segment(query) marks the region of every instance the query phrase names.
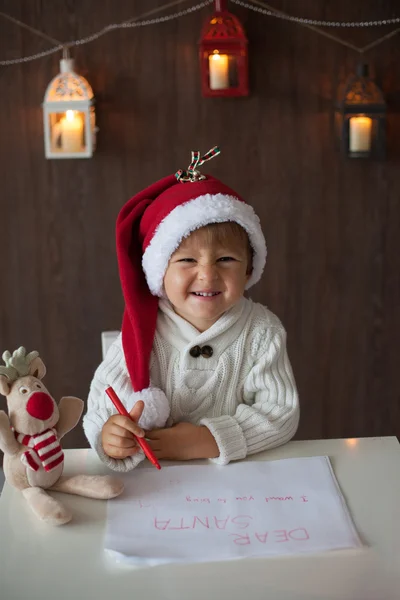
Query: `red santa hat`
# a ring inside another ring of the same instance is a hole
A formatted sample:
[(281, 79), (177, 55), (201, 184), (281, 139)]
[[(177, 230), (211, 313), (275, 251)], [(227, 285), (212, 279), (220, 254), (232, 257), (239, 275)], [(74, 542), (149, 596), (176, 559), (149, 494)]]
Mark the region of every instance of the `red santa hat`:
[(130, 199), (123, 207), (117, 219), (116, 233), (117, 251), (120, 276), (125, 303), (125, 308), (122, 326), (122, 342), (127, 366), (133, 388), (146, 403), (146, 397), (154, 398), (154, 394), (149, 394), (149, 362), (156, 326), (159, 297), (163, 297), (163, 280), (170, 258), (185, 237), (195, 230), (209, 224), (232, 221), (243, 227), (247, 233), (253, 250), (253, 271), (245, 289), (255, 284), (260, 278), (264, 268), (266, 256), (266, 246), (259, 219), (252, 208), (233, 190), (212, 176), (201, 174), (197, 168), (220, 152), (216, 146), (201, 158), (199, 152), (192, 152), (192, 162), (186, 171), (181, 170), (151, 185)]

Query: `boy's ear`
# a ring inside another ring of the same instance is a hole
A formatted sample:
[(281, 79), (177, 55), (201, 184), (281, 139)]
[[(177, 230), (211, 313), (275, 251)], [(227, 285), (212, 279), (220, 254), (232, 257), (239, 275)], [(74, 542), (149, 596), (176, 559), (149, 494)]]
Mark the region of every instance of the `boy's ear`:
[(43, 362), (40, 357), (35, 357), (30, 364), (29, 369), (29, 374), (41, 380), (45, 376), (46, 372), (46, 368)]
[(0, 394), (6, 396), (10, 393), (11, 387), (11, 383), (10, 383), (8, 378), (4, 375), (0, 375)]

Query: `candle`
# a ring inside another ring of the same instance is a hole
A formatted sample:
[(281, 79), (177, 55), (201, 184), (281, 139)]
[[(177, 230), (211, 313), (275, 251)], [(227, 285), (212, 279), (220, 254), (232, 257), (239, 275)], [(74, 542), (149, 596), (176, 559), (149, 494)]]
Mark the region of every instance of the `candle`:
[(63, 117), (60, 122), (61, 126), (61, 147), (64, 152), (69, 152), (73, 153), (82, 151), (82, 144), (83, 122), (77, 111), (71, 110), (66, 110), (66, 117)]
[(354, 117), (350, 118), (350, 133), (349, 144), (350, 152), (369, 152), (371, 148), (372, 119), (368, 117), (361, 117)]
[(228, 55), (224, 54), (215, 53), (209, 56), (209, 67), (210, 89), (212, 90), (225, 89), (229, 87)]

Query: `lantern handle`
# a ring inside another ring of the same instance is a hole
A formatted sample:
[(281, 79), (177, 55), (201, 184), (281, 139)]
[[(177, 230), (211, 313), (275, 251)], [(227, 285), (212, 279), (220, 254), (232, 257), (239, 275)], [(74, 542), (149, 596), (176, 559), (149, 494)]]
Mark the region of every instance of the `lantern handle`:
[(226, 10), (226, 0), (215, 0), (215, 11), (218, 12), (225, 12)]
[(61, 74), (70, 73), (74, 72), (74, 61), (75, 60), (71, 59), (69, 50), (68, 46), (64, 46), (63, 49), (63, 57), (60, 61), (60, 72)]

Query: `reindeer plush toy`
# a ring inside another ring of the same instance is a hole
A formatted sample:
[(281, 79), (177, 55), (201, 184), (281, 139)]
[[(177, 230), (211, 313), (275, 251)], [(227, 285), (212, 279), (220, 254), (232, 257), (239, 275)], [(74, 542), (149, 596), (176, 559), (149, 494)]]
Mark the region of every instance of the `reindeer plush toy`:
[(46, 369), (36, 350), (27, 354), (22, 346), (11, 355), (7, 350), (2, 356), (6, 366), (0, 366), (0, 393), (7, 397), (8, 417), (4, 411), (0, 411), (0, 448), (4, 453), (4, 470), (6, 479), (11, 485), (20, 490), (37, 516), (44, 521), (53, 525), (61, 525), (71, 520), (72, 515), (58, 500), (48, 494), (46, 490), (50, 490), (100, 499), (108, 499), (119, 495), (123, 489), (123, 482), (109, 476), (76, 475), (69, 477), (62, 477), (64, 456), (59, 440), (78, 423), (83, 410), (83, 401), (74, 397), (63, 397), (58, 406), (42, 382)]

